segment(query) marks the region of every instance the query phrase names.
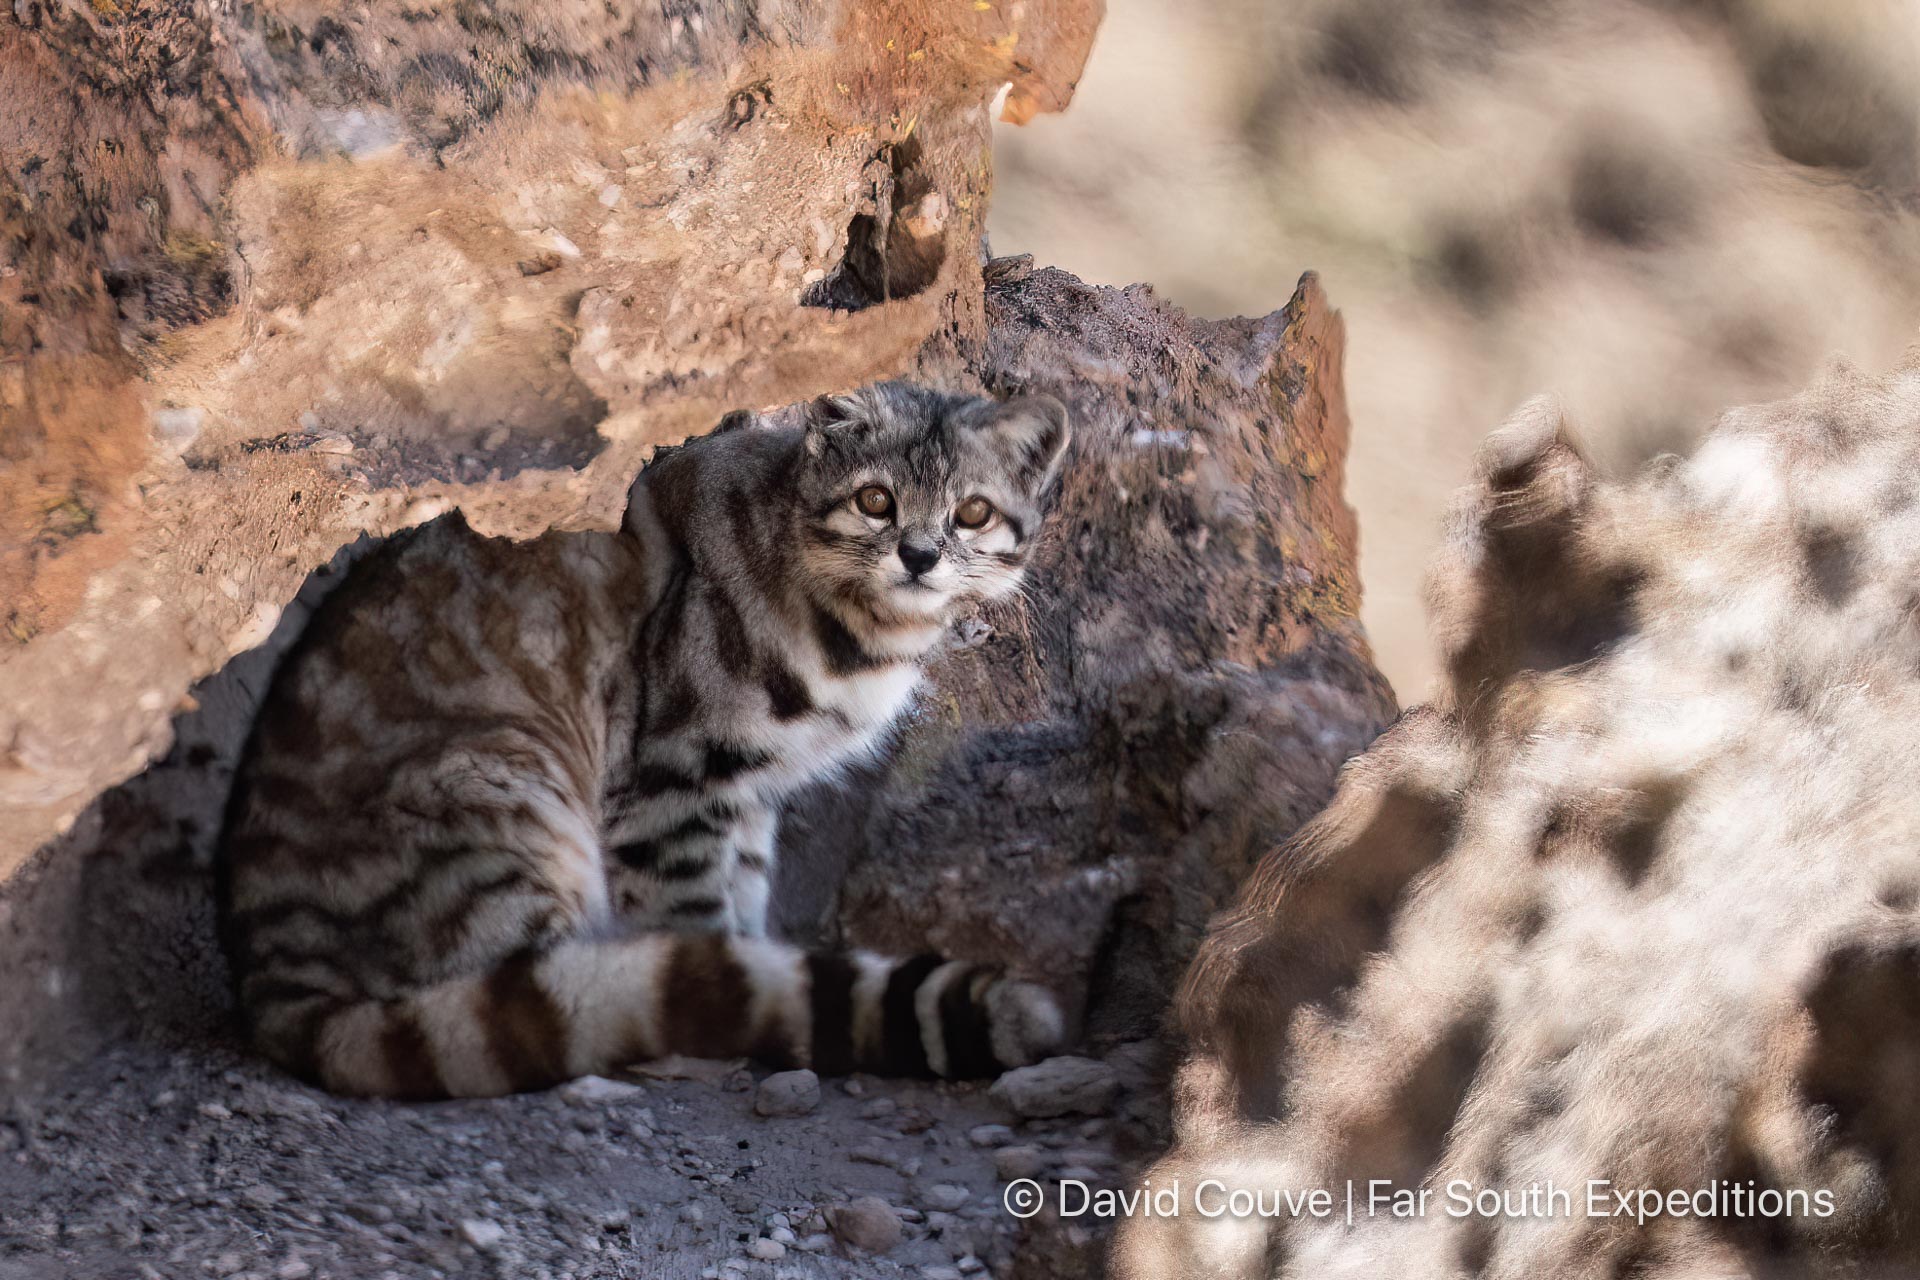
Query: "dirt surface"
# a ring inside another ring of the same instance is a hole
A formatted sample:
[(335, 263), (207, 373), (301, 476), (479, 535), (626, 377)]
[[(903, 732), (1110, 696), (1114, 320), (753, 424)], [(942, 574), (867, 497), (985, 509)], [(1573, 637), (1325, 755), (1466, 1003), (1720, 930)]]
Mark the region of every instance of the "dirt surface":
[[(52, 1093), (0, 1120), (0, 1276), (10, 1280), (116, 1280), (248, 1276), (268, 1280), (380, 1280), (384, 1276), (606, 1277), (940, 1277), (1021, 1274), (1022, 1224), (1005, 1210), (996, 1165), (1019, 1174), (1068, 1171), (1095, 1186), (1116, 1182), (1148, 1131), (1125, 1096), (1108, 1113), (1023, 1121), (976, 1086), (919, 1085), (857, 1077), (823, 1083), (819, 1105), (800, 1117), (756, 1115), (754, 1074), (738, 1063), (690, 1063), (702, 1079), (591, 1080), (548, 1094), (421, 1106), (345, 1101), (306, 1088), (224, 1048), (175, 1053), (144, 1045), (119, 1047), (76, 1070)], [(865, 1196), (885, 1201), (900, 1224), (898, 1244), (866, 1249), (848, 1239), (878, 1241), (828, 1217)], [(1052, 1260), (1077, 1249), (1064, 1232), (1045, 1246)], [(1117, 1058), (1136, 1085), (1146, 1079), (1136, 1054)]]

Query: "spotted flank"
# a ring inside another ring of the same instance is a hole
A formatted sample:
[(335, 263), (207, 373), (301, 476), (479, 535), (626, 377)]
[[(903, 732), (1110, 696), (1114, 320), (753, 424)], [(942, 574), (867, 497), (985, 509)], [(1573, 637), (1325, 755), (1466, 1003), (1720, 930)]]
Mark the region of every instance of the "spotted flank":
[(260, 1050), (290, 1070), (340, 1092), (408, 1098), (488, 1095), (540, 1087), (661, 1055), (752, 1056), (770, 1064), (955, 1078), (990, 1075), (1057, 1046), (1062, 1019), (1047, 992), (963, 960), (807, 953), (764, 937), (776, 879), (779, 813), (787, 796), (881, 750), (959, 612), (1018, 589), (1068, 443), (1064, 411), (1045, 397), (1001, 403), (888, 384), (816, 403), (803, 425), (776, 427), (732, 414), (717, 432), (655, 458), (635, 483), (618, 533), (552, 533), (522, 544), (476, 535), (456, 513), (391, 539), (324, 602), (272, 680), (237, 774), (221, 842), (222, 921), (243, 1012)]

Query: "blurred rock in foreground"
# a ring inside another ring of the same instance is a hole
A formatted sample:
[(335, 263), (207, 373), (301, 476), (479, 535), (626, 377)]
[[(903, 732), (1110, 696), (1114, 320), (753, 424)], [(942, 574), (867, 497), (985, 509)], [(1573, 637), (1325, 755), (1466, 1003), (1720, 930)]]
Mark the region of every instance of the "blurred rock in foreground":
[[(1906, 1276), (1920, 1264), (1920, 801), (1920, 360), (1881, 380), (1838, 366), (1797, 399), (1727, 413), (1689, 461), (1661, 460), (1624, 485), (1596, 479), (1553, 405), (1531, 404), (1482, 449), (1478, 483), (1458, 500), (1430, 591), (1447, 679), (1435, 704), (1412, 711), (1346, 770), (1332, 806), (1264, 860), (1202, 947), (1179, 1004), (1192, 1052), (1175, 1086), (1176, 1149), (1150, 1171), (1156, 1188), (1219, 1179), (1226, 1190), (1333, 1190), (1334, 1214), (1130, 1220), (1113, 1260), (1122, 1276), (1482, 1277)], [(1368, 1182), (1433, 1191), (1424, 1214), (1367, 1213)], [(1571, 1199), (1474, 1203), (1479, 1193), (1553, 1187)], [(1679, 1211), (1640, 1196), (1708, 1193)], [(1357, 1188), (1354, 1226), (1343, 1220), (1348, 1181)], [(1590, 1212), (1589, 1180), (1611, 1183)]]

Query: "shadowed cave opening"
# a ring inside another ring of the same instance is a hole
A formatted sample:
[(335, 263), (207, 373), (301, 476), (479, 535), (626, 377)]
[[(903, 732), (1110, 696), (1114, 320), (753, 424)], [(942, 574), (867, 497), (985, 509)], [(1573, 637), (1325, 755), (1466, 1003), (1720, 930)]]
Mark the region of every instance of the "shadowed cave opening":
[(802, 292), (801, 306), (852, 312), (922, 293), (938, 278), (945, 259), (946, 202), (923, 166), (920, 142), (913, 138), (888, 146), (870, 165), (872, 207), (853, 216), (839, 263), (828, 274)]

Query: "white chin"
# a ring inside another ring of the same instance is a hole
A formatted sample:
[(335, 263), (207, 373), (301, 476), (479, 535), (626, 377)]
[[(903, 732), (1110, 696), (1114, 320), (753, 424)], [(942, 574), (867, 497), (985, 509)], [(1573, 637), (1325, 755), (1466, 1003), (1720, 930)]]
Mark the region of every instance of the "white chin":
[(945, 609), (949, 599), (946, 593), (940, 590), (913, 586), (892, 586), (887, 593), (888, 603), (900, 613), (915, 616), (932, 616)]

